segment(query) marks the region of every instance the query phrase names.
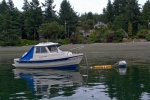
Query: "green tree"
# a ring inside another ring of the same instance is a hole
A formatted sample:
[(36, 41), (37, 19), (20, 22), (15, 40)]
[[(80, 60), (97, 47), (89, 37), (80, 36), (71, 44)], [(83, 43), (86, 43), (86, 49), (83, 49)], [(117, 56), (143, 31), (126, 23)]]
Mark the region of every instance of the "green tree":
[[(31, 7), (23, 12), (24, 18), (24, 23), (23, 21), (24, 25), (23, 25), (24, 27), (23, 32), (21, 33), (26, 34), (27, 38), (27, 39), (34, 40), (38, 40), (39, 38), (39, 33), (37, 31), (39, 27), (42, 23), (43, 18), (42, 14), (42, 10), (40, 4), (38, 0), (33, 0), (29, 3), (29, 7)], [(25, 30), (25, 33), (24, 32)]]
[(137, 34), (137, 36), (140, 38), (146, 38), (147, 33), (148, 35), (148, 30), (147, 29), (144, 29), (140, 30)]
[(79, 18), (79, 19), (81, 22), (85, 22), (87, 19), (87, 14), (85, 13), (86, 14), (82, 14)]
[(45, 23), (40, 26), (38, 32), (43, 35), (46, 39), (57, 39), (58, 35), (59, 37), (63, 31), (64, 30), (62, 26), (57, 23), (59, 22), (53, 22), (49, 23)]
[(90, 19), (92, 19), (93, 21), (94, 17), (92, 12), (89, 12), (87, 15), (87, 20)]
[(3, 0), (1, 4), (0, 3), (0, 8), (5, 8), (1, 10), (3, 12), (0, 12), (0, 34), (1, 38), (0, 36), (1, 40), (0, 38), (1, 45), (16, 45), (19, 41), (19, 36), (20, 32), (19, 27), (18, 17), (20, 14), (20, 13), (17, 8), (15, 8), (12, 0), (9, 0), (6, 4), (5, 0)]
[(131, 39), (131, 36), (133, 36), (132, 31), (133, 30), (132, 27), (133, 29), (132, 24), (130, 21), (128, 24), (128, 34)]
[(45, 9), (44, 10), (45, 21), (47, 22), (51, 22), (55, 20), (57, 20), (57, 18), (56, 11), (54, 10), (56, 5), (53, 5), (54, 0), (45, 0), (45, 4), (42, 3)]
[(0, 14), (6, 14), (8, 11), (8, 6), (5, 0), (3, 0), (0, 4)]
[(82, 29), (86, 32), (90, 29), (88, 25), (89, 24), (83, 23), (81, 25)]
[(8, 5), (10, 10), (14, 10), (14, 4), (12, 0), (8, 0)]
[(70, 34), (74, 32), (75, 32), (76, 28), (76, 27), (78, 24), (78, 17), (76, 13), (71, 6), (69, 1), (65, 0), (63, 0), (60, 6), (59, 17), (60, 15), (60, 20), (62, 25), (65, 25), (65, 21), (66, 23), (66, 29), (69, 29), (69, 33), (67, 34)]
[(126, 37), (127, 37), (124, 30), (122, 29), (117, 29), (119, 30), (115, 31), (115, 38), (116, 42), (122, 42), (123, 38)]
[[(142, 12), (142, 18), (144, 26), (146, 26), (148, 29), (148, 24), (150, 28), (150, 23), (149, 25), (150, 21), (150, 1), (148, 0), (146, 0), (148, 1), (144, 4)], [(148, 21), (149, 21), (149, 22), (148, 23)]]
[(124, 29), (127, 33), (128, 29), (128, 20), (125, 16), (124, 18), (125, 14), (126, 13), (122, 14), (121, 14), (117, 16), (116, 16), (113, 22), (113, 24), (116, 30), (117, 29)]
[(29, 5), (28, 0), (24, 0), (24, 4), (22, 8), (25, 12), (26, 11), (30, 8)]
[(93, 29), (94, 25), (94, 20), (90, 19), (88, 19), (87, 22), (88, 27), (91, 29)]
[[(138, 30), (138, 25), (140, 22), (140, 18), (139, 20), (140, 16), (140, 12), (139, 9), (140, 9), (138, 5), (138, 1), (136, 0), (128, 0), (128, 5), (126, 7), (126, 11), (125, 15), (127, 18), (129, 23), (129, 20), (131, 24), (132, 22), (132, 32), (133, 34), (131, 35), (136, 35), (136, 34)], [(129, 25), (128, 27), (130, 27)]]
[(103, 11), (107, 19), (107, 22), (112, 22), (113, 20), (113, 16), (114, 18), (113, 13), (113, 6), (111, 2), (111, 0), (108, 0), (108, 3), (105, 11)]
[(28, 39), (28, 37), (27, 34), (28, 36), (27, 32), (29, 32), (29, 31), (26, 25), (28, 25), (26, 23), (28, 20), (28, 16), (27, 18), (28, 14), (28, 13), (30, 9), (30, 5), (28, 1), (29, 0), (24, 0), (24, 3), (22, 4), (24, 4), (22, 8), (24, 10), (19, 17), (20, 18), (19, 22), (20, 20), (20, 27), (21, 35), (22, 39)]
[(113, 10), (114, 16), (117, 16), (121, 14), (125, 13), (125, 8), (127, 4), (127, 0), (114, 0), (113, 5)]

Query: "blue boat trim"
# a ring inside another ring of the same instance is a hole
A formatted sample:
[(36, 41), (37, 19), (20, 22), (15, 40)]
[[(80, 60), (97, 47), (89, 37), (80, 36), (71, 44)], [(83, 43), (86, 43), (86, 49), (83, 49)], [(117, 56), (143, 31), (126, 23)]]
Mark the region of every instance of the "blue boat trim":
[(63, 70), (74, 70), (74, 71), (79, 69), (76, 68), (80, 65), (78, 64), (75, 64), (71, 65), (64, 66), (50, 67), (46, 66), (48, 67), (35, 68), (33, 68), (31, 67), (27, 69), (50, 69)]
[(23, 63), (27, 64), (28, 63), (32, 64), (37, 63), (43, 63), (56, 62), (69, 60), (70, 58), (81, 57), (84, 55), (80, 55), (78, 56), (71, 57), (58, 59), (48, 60), (38, 60), (32, 61), (30, 60), (26, 61), (28, 60), (24, 60), (16, 61), (19, 63)]

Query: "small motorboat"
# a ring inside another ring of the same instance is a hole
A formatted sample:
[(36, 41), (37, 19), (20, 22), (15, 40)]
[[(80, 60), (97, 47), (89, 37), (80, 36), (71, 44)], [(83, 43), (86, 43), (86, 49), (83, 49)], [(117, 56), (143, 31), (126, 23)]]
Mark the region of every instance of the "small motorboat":
[(73, 53), (69, 51), (64, 51), (60, 50), (59, 45), (60, 47), (60, 44), (51, 42), (46, 42), (44, 43), (40, 43), (36, 45), (32, 46), (32, 47), (29, 51), (24, 54), (23, 55), (21, 58), (15, 58), (14, 60), (14, 64), (12, 64), (13, 66), (21, 68), (58, 68), (65, 69), (69, 68), (73, 69), (77, 67), (82, 59), (83, 57), (83, 53)]

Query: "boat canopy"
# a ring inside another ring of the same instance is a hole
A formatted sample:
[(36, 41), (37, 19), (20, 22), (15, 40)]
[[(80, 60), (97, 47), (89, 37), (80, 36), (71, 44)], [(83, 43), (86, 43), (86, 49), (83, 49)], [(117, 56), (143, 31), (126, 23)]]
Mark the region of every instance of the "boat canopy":
[(29, 59), (33, 58), (34, 49), (34, 45), (22, 58), (19, 59), (22, 60), (31, 60)]
[[(41, 48), (41, 47), (48, 47), (50, 49), (49, 46), (57, 46), (58, 47), (58, 46), (62, 46), (59, 43), (47, 42), (46, 43), (40, 43), (32, 47), (27, 53), (23, 55), (23, 57), (22, 58), (20, 58), (20, 60), (30, 60), (31, 58), (33, 58), (33, 54), (34, 54), (34, 49), (36, 47), (36, 49), (37, 50), (36, 53), (43, 53), (43, 52), (47, 52), (45, 48), (43, 49), (43, 48)], [(58, 48), (57, 48), (59, 50)], [(43, 51), (43, 50), (45, 50)], [(40, 48), (39, 47), (40, 47)], [(40, 50), (40, 51), (39, 50)], [(41, 50), (42, 50), (42, 51)], [(54, 50), (53, 51), (54, 51)]]

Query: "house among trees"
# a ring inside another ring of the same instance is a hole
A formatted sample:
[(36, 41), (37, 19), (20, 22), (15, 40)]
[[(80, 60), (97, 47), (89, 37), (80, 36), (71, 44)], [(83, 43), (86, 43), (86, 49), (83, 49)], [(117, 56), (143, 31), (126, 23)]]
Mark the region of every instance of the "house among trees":
[(107, 25), (105, 23), (98, 21), (98, 23), (94, 25), (94, 28), (98, 28), (107, 27)]

